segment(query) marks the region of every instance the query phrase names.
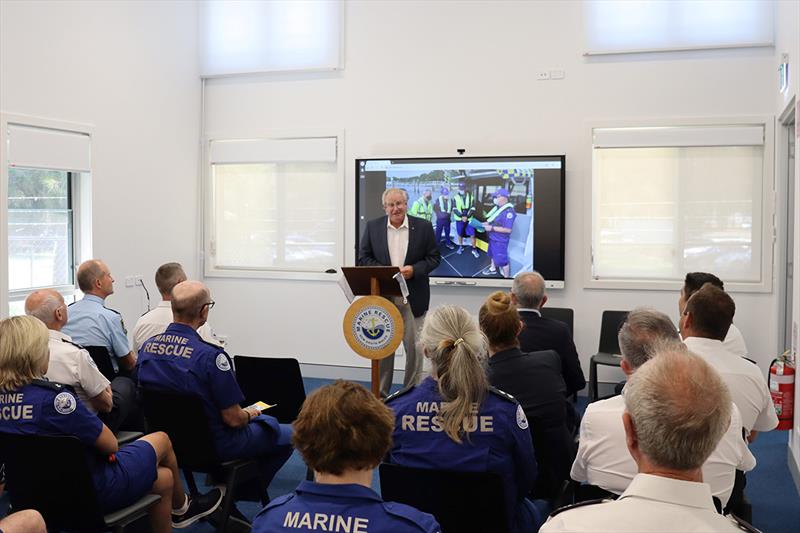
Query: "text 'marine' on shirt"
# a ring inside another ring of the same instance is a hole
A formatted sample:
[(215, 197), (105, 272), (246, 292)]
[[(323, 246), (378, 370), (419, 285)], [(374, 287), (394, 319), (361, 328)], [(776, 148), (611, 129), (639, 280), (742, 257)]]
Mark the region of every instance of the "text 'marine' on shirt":
[(322, 531), (340, 533), (368, 533), (368, 528), (369, 520), (365, 518), (348, 516), (344, 517), (339, 515), (318, 513), (300, 512), (287, 512), (282, 527), (298, 529), (303, 528), (318, 531)]

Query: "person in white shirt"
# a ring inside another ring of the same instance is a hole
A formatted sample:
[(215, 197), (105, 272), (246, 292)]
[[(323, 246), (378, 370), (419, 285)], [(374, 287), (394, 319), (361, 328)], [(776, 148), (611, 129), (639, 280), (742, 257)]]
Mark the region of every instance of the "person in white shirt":
[[(626, 448), (622, 416), (625, 409), (625, 388), (622, 395), (588, 404), (581, 423), (579, 449), (571, 470), (572, 479), (594, 485), (612, 493), (621, 494), (627, 489), (637, 472), (636, 464)], [(651, 358), (656, 347), (670, 342), (676, 351), (685, 350), (675, 326), (667, 315), (653, 309), (637, 308), (630, 312), (618, 335), (619, 345), (622, 353), (621, 368), (628, 377)], [(741, 417), (736, 406), (732, 405), (730, 424), (719, 443), (702, 466), (703, 480), (710, 485), (712, 494), (719, 498), (723, 507), (727, 504), (734, 486), (736, 470), (749, 471), (755, 467), (756, 461), (743, 438)]]
[(759, 431), (768, 431), (774, 429), (778, 423), (777, 417), (764, 376), (758, 366), (728, 350), (723, 343), (735, 313), (735, 304), (729, 295), (709, 282), (689, 297), (680, 320), (681, 334), (687, 347), (702, 357), (718, 371), (729, 388), (733, 399), (741, 414), (743, 426), (748, 433), (748, 439), (751, 443)]
[(51, 381), (71, 386), (75, 391), (77, 396), (90, 412), (95, 413), (114, 433), (124, 426), (135, 431), (142, 427), (141, 413), (136, 404), (136, 392), (134, 383), (127, 377), (117, 377), (111, 382), (99, 371), (94, 361), (86, 350), (61, 331), (68, 320), (68, 308), (61, 294), (53, 289), (41, 289), (30, 294), (25, 301), (25, 310), (26, 314), (37, 318), (45, 324), (49, 331), (49, 344), (50, 356), (48, 368), (45, 377)]
[[(157, 270), (155, 276), (155, 283), (161, 295), (162, 300), (155, 309), (150, 310), (139, 318), (133, 330), (133, 351), (137, 354), (142, 345), (150, 338), (164, 332), (173, 321), (173, 315), (171, 305), (171, 291), (176, 284), (188, 280), (182, 266), (176, 262), (171, 262), (161, 265)], [(210, 326), (206, 323), (197, 330), (202, 339), (213, 344), (221, 344), (213, 335)]]
[[(683, 287), (682, 286), (678, 302), (679, 310), (679, 316), (683, 314), (686, 302), (691, 296), (695, 292), (701, 288), (706, 283), (710, 283), (719, 289), (724, 290), (724, 284), (718, 277), (712, 274), (703, 272), (692, 272), (686, 274)], [(741, 331), (732, 323), (724, 340), (723, 344), (729, 351), (745, 358), (749, 354)]]
[(703, 482), (702, 467), (730, 425), (732, 408), (731, 395), (717, 372), (700, 357), (682, 348), (660, 348), (651, 360), (641, 366), (631, 377), (626, 386), (624, 398), (625, 407), (622, 417), (628, 451), (637, 465), (638, 473), (623, 494), (616, 501), (589, 501), (555, 511), (541, 529), (541, 533), (564, 532), (719, 532), (739, 532), (744, 528), (754, 529), (731, 517), (720, 515), (715, 509), (709, 484)]

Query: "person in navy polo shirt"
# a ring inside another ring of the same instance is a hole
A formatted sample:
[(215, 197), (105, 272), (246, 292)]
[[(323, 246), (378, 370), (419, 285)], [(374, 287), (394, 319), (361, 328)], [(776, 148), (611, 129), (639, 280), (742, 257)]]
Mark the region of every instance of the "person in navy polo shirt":
[(495, 205), (488, 214), (483, 226), (488, 235), (488, 254), (491, 259), (491, 265), (481, 273), (485, 275), (494, 275), (499, 271), (504, 278), (508, 278), (510, 274), (510, 267), (508, 253), (508, 248), (516, 214), (514, 207), (509, 201), (509, 193), (507, 189), (501, 188), (494, 192), (494, 201)]
[(410, 467), (481, 472), (496, 472), (502, 477), (505, 488), (508, 522), (512, 533), (536, 531), (541, 521), (537, 508), (526, 497), (537, 478), (537, 466), (527, 420), (522, 408), (513, 397), (489, 386), (484, 366), (487, 348), (485, 338), (468, 312), (458, 306), (441, 306), (428, 315), (422, 330), (421, 342), (425, 354), (432, 362), (432, 374), (416, 387), (402, 390), (387, 398), (387, 405), (394, 410), (396, 424), (393, 436), (394, 443), (389, 455), (389, 462)]
[(374, 470), (390, 448), (394, 419), (391, 411), (362, 386), (349, 382), (340, 381), (317, 390), (307, 398), (294, 425), (293, 441), (306, 463), (315, 473), (315, 482), (303, 481), (294, 492), (274, 500), (261, 511), (253, 522), (252, 533), (306, 532), (333, 531), (354, 533), (440, 533), (440, 528), (434, 517), (406, 505), (384, 501), (370, 488)]
[[(219, 489), (212, 489), (209, 493), (190, 500), (184, 491), (171, 443), (166, 433), (153, 433), (120, 448), (112, 432), (80, 402), (70, 387), (45, 380), (49, 357), (47, 328), (40, 320), (29, 316), (17, 316), (0, 321), (0, 433), (55, 436), (64, 435), (77, 437), (87, 448), (87, 457), (99, 504), (105, 513), (131, 505), (149, 492), (160, 495), (163, 499), (149, 510), (153, 531), (166, 532), (189, 525), (216, 510), (223, 496)], [(64, 490), (70, 490), (69, 480), (65, 480)]]
[(215, 441), (217, 452), (222, 460), (249, 458), (260, 459), (263, 476), (268, 483), (292, 453), (290, 425), (279, 424), (274, 417), (263, 415), (254, 407), (242, 408), (239, 403), (245, 400), (236, 379), (231, 359), (221, 346), (205, 342), (196, 331), (206, 322), (210, 308), (214, 305), (209, 291), (202, 283), (195, 281), (184, 281), (173, 287), (171, 301), (174, 322), (169, 325), (164, 333), (156, 335), (145, 341), (139, 351), (137, 366), (140, 386), (199, 396), (204, 406)]

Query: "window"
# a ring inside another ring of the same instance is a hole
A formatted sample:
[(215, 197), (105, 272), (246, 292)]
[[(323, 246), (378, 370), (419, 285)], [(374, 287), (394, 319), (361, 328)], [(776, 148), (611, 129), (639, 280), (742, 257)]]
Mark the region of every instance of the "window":
[(234, 141), (214, 141), (210, 142), (211, 176), (211, 220), (208, 243), (209, 259), (206, 270), (208, 275), (256, 275), (306, 277), (342, 265), (342, 179), (336, 137), (319, 138), (269, 139)]
[(774, 2), (761, 0), (584, 0), (584, 11), (587, 55), (734, 47), (771, 46), (774, 40)]
[(219, 0), (208, 0), (199, 3), (201, 75), (205, 77), (247, 73), (307, 70), (335, 70), (341, 68), (341, 58), (344, 3), (340, 0), (273, 0), (266, 2)]
[(6, 165), (2, 169), (2, 202), (0, 212), (0, 241), (7, 250), (7, 267), (0, 270), (0, 283), (2, 287), (0, 314), (18, 315), (24, 312), (24, 300), (32, 290), (40, 288), (54, 288), (63, 294), (69, 302), (75, 290), (74, 270), (81, 251), (91, 254), (90, 209), (90, 133), (86, 130), (64, 129), (73, 125), (23, 117), (0, 115), (0, 141), (8, 147)]
[(771, 277), (771, 225), (763, 222), (771, 219), (770, 195), (765, 160), (764, 124), (743, 126), (704, 126), (594, 129), (592, 213), (591, 285), (615, 287), (614, 282), (639, 283), (652, 288), (652, 283), (679, 282), (688, 271), (711, 271), (729, 283), (740, 284), (753, 290), (768, 289)]

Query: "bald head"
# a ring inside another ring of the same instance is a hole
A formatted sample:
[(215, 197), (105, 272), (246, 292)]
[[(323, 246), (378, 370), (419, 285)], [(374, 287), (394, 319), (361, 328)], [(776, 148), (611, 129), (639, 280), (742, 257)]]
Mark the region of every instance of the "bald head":
[(514, 279), (511, 292), (519, 308), (538, 309), (546, 302), (545, 289), (545, 280), (537, 271), (530, 272), (520, 272)]
[(49, 329), (59, 330), (67, 323), (67, 309), (62, 295), (54, 289), (43, 289), (32, 292), (25, 300), (25, 314), (35, 317), (42, 321)]
[[(172, 290), (171, 297), (171, 304), (174, 321), (177, 322), (191, 325), (196, 328), (205, 323), (208, 311), (207, 304), (211, 302), (210, 291), (204, 284), (198, 281), (189, 280), (176, 284)], [(193, 325), (198, 322), (197, 326)]]

